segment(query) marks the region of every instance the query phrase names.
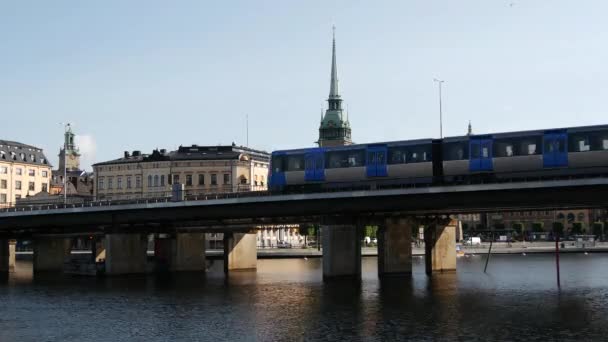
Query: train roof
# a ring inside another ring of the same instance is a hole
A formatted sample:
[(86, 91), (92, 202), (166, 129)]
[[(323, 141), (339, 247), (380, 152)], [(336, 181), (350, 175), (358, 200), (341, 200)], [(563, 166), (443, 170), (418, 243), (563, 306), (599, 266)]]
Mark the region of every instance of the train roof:
[[(608, 125), (592, 125), (588, 126), (582, 126), (559, 128), (542, 129), (510, 132), (504, 132), (480, 134), (446, 137), (442, 139), (437, 139), (448, 143), (466, 141), (472, 138), (511, 138), (537, 136), (541, 136), (547, 132), (566, 132), (573, 133), (606, 130), (608, 131)], [(436, 139), (429, 138), (425, 139), (405, 140), (396, 141), (378, 142), (330, 147), (314, 147), (285, 150), (279, 150), (273, 151), (273, 153), (296, 154), (308, 152), (312, 150), (336, 151), (358, 149), (365, 148), (369, 146), (379, 145), (396, 146), (406, 146), (430, 144)]]

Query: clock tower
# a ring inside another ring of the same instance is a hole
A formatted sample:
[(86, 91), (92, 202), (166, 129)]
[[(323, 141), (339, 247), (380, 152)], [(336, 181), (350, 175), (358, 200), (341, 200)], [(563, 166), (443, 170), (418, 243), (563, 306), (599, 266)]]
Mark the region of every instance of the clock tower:
[(347, 114), (342, 108), (342, 100), (339, 94), (337, 73), (336, 52), (335, 27), (334, 29), (332, 48), (332, 62), (331, 69), (330, 90), (328, 100), (328, 108), (323, 116), (322, 114), (319, 130), (319, 136), (318, 143), (320, 147), (329, 146), (333, 146), (348, 145), (352, 144), (351, 135), (351, 129)]
[(71, 127), (68, 123), (67, 128), (64, 137), (64, 146), (60, 149), (59, 158), (59, 170), (63, 170), (65, 166), (68, 171), (76, 170), (80, 170), (80, 154), (78, 148), (76, 148), (74, 141), (75, 134), (71, 131)]

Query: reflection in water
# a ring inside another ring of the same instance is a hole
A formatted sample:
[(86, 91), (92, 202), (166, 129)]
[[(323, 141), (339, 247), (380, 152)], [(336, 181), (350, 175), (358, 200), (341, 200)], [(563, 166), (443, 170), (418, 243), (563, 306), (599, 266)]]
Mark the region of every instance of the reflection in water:
[(363, 258), (361, 281), (339, 280), (323, 283), (320, 259), (258, 260), (258, 271), (232, 272), (226, 280), (221, 263), (214, 262), (207, 273), (181, 274), (172, 277), (140, 276), (101, 279), (50, 275), (32, 275), (30, 262), (18, 262), (18, 271), (0, 286), (0, 304), (3, 309), (0, 318), (0, 341), (83, 340), (115, 341), (124, 340), (164, 341), (169, 340), (323, 340), (332, 341), (355, 340), (547, 340), (604, 339), (608, 334), (608, 273), (602, 271), (608, 267), (608, 255), (562, 255), (562, 291), (556, 290), (554, 261), (551, 255), (532, 255), (492, 256), (487, 275), (483, 273), (484, 256), (460, 258), (457, 272), (438, 274), (430, 278), (425, 275), (423, 258), (413, 258), (413, 276), (377, 279), (376, 258)]

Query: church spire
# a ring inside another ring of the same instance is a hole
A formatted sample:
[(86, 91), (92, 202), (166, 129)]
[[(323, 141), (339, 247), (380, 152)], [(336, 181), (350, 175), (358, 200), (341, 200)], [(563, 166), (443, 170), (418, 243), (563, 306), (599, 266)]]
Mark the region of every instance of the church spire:
[(469, 120), (468, 128), (467, 132), (467, 136), (469, 136), (473, 134), (472, 129), (471, 121)]
[(332, 28), (333, 32), (332, 49), (332, 56), (331, 75), (330, 88), (329, 99), (337, 98), (335, 99), (340, 98), (339, 92), (337, 72), (336, 53), (335, 27), (334, 25)]

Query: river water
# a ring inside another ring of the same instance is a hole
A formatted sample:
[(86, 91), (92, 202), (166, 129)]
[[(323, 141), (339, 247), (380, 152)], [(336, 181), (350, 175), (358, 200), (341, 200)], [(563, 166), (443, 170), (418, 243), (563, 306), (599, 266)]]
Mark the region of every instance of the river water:
[(554, 340), (608, 340), (608, 254), (565, 254), (561, 256), (562, 286), (557, 290), (553, 255), (492, 255), (487, 273), (483, 274), (484, 256), (460, 257), (457, 272), (427, 277), (424, 272), (424, 258), (414, 256), (412, 277), (378, 280), (376, 258), (363, 257), (361, 282), (346, 280), (323, 283), (321, 259), (303, 259), (259, 260), (257, 272), (235, 272), (225, 279), (223, 275), (221, 261), (215, 261), (206, 274), (184, 275), (168, 278), (141, 276), (102, 279), (64, 276), (31, 276), (31, 262), (17, 262), (18, 270), (7, 283), (0, 284), (0, 341), (309, 341), (475, 340), (541, 341)]

